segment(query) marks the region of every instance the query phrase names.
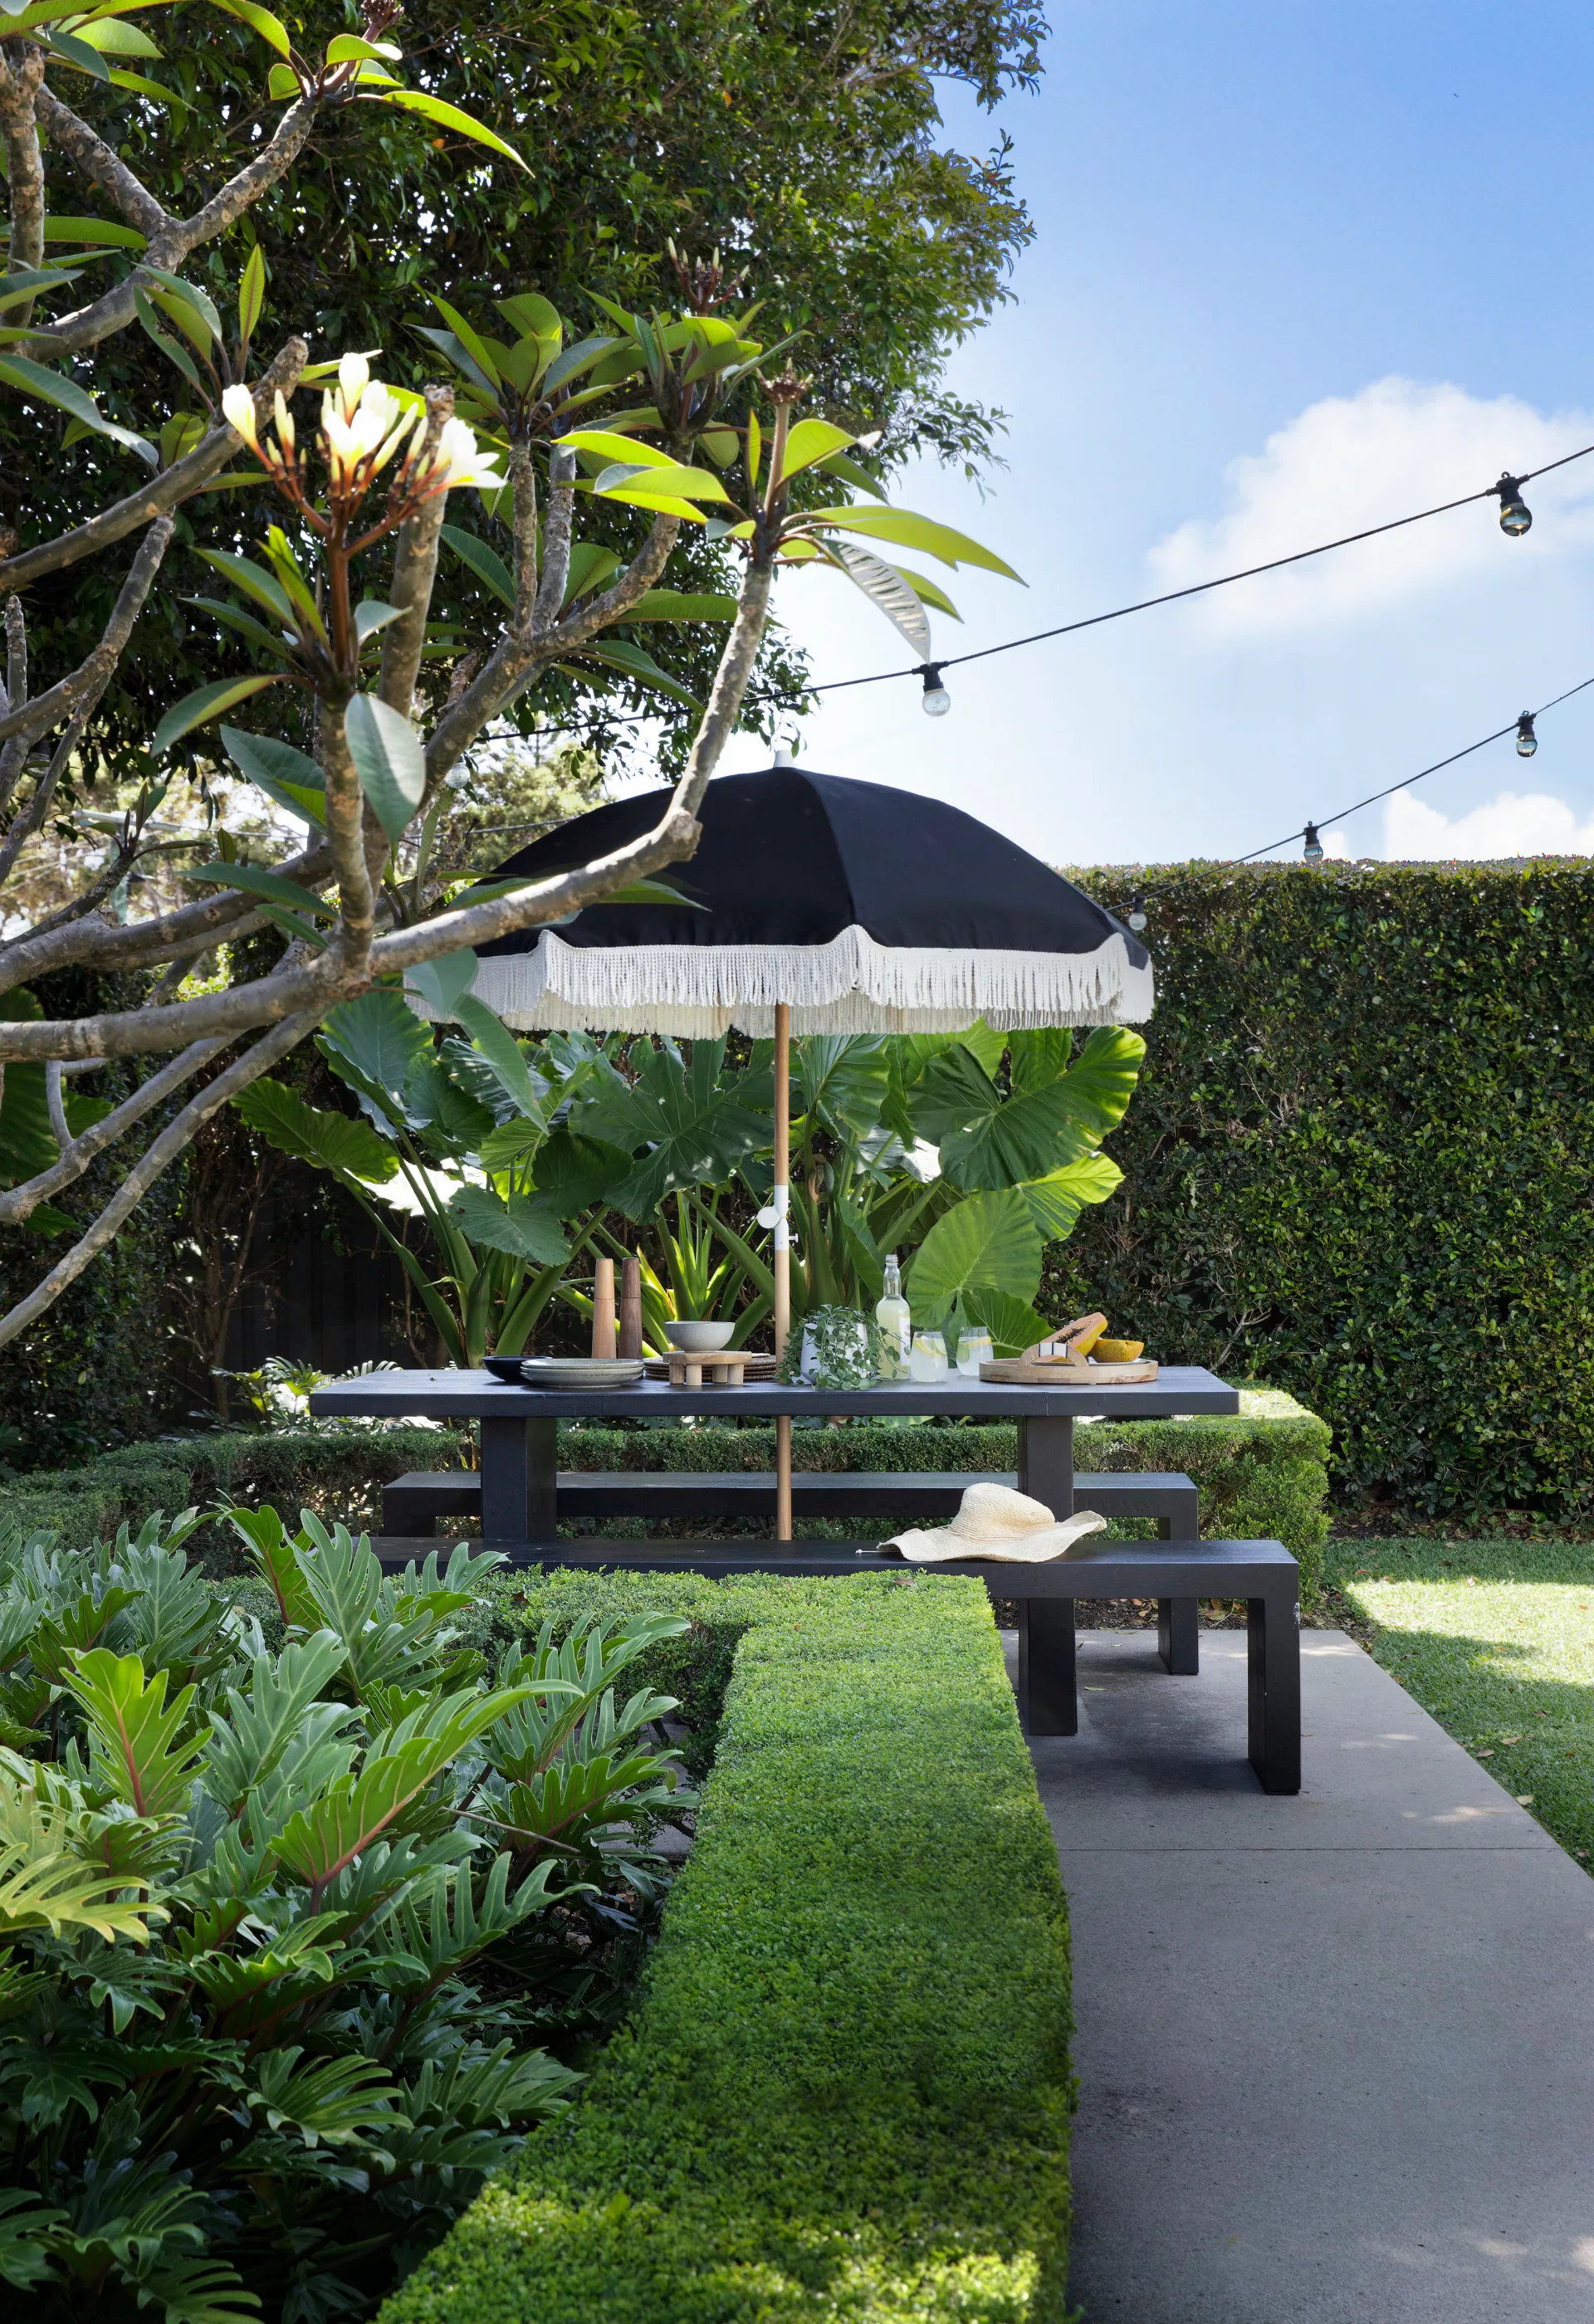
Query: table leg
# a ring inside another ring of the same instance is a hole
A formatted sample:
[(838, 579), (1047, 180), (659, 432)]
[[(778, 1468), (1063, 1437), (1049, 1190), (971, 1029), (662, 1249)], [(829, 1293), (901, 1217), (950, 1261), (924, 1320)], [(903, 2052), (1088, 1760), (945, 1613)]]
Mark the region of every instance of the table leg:
[(1276, 1591), (1247, 1600), (1248, 1757), (1266, 1794), (1296, 1795), (1301, 1790), (1300, 1610), (1295, 1593)]
[(1018, 1489), (1049, 1507), (1056, 1519), (1063, 1519), (1074, 1512), (1073, 1422), (1067, 1418), (1024, 1418), (1018, 1423)]
[(1031, 1736), (1071, 1735), (1078, 1732), (1075, 1609), (1072, 1599), (1018, 1599), (1018, 1666), (1017, 1703), (1022, 1730)]
[(487, 1418), (481, 1422), (482, 1527), (483, 1542), (502, 1544), (552, 1540), (557, 1528), (557, 1424), (553, 1419)]
[[(1198, 1599), (1158, 1600), (1158, 1652), (1170, 1675), (1199, 1675), (1200, 1663), (1199, 1602)], [(1198, 1540), (1199, 1526), (1195, 1514), (1182, 1510), (1162, 1520), (1163, 1537), (1171, 1540)]]

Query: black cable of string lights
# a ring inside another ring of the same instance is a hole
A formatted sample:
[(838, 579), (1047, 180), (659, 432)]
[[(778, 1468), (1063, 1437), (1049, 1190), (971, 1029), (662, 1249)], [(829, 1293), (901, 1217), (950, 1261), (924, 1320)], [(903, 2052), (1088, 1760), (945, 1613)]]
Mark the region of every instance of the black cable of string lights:
[[(1492, 497), (1501, 500), (1501, 526), (1518, 538), (1531, 527), (1532, 518), (1520, 501), (1523, 485), (1594, 453), (1594, 443), (1521, 475), (1505, 471), (1496, 484), (1450, 501), (1304, 549), (1058, 626), (954, 656), (846, 679), (759, 690), (745, 696), (746, 704), (783, 702), (792, 706), (812, 696), (913, 677), (922, 678), (928, 691), (944, 671), (1026, 646), (1069, 635), (1292, 566)], [(648, 724), (667, 714), (650, 711), (617, 717), (596, 716), (582, 723), (579, 732)], [(561, 723), (560, 732), (578, 731), (571, 723)]]
[(1538, 717), (1594, 685), (1591, 676), (1545, 703), (1538, 710), (1522, 713), (1508, 724), (1478, 740), (1406, 779), (1387, 787), (1332, 815), (1307, 821), (1302, 827), (1274, 843), (1231, 860), (1246, 863), (1301, 839), (1310, 839), (1325, 828), (1339, 825), (1361, 809), (1411, 786), (1511, 734), (1521, 736), (1524, 727), (1530, 736)]

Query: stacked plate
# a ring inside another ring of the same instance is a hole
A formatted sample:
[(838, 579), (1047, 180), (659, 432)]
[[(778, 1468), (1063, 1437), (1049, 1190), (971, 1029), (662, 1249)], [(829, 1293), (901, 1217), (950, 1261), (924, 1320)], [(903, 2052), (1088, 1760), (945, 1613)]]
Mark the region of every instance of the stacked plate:
[[(568, 1357), (530, 1357), (519, 1360), (518, 1379), (522, 1386), (551, 1390), (588, 1390), (620, 1388), (634, 1386), (643, 1379), (644, 1366), (640, 1360)], [(510, 1360), (496, 1359), (490, 1367), (499, 1378), (508, 1379)]]

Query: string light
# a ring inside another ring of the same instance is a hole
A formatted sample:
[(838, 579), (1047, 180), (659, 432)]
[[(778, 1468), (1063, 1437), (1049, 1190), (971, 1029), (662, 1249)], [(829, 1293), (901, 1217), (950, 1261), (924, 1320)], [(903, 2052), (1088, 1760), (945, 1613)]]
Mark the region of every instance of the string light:
[(1317, 826), (1309, 820), (1304, 828), (1303, 857), (1306, 862), (1314, 866), (1322, 862), (1324, 853)]
[[(1511, 734), (1515, 738), (1520, 751), (1524, 723), (1531, 735), (1535, 718), (1594, 686), (1594, 676), (1590, 676), (1540, 706), (1538, 711), (1523, 713), (1512, 724), (1497, 730), (1408, 777), (1367, 797), (1324, 820), (1338, 825), (1352, 815), (1456, 763)], [(1248, 863), (1302, 837), (1308, 842), (1308, 855), (1319, 826), (1309, 821), (1302, 829), (1232, 860)]]
[(1131, 899), (1126, 921), (1128, 927), (1137, 935), (1144, 931), (1147, 924), (1147, 916), (1144, 907), (1144, 897), (1137, 890)]
[(1489, 489), (1500, 498), (1499, 521), (1501, 530), (1512, 538), (1520, 538), (1531, 528), (1533, 518), (1521, 496), (1521, 485), (1525, 480), (1504, 472), (1496, 485)]
[(1534, 730), (1534, 714), (1525, 711), (1518, 716), (1515, 747), (1518, 755), (1524, 759), (1531, 758), (1536, 751), (1537, 741)]
[[(807, 697), (921, 675), (924, 679), (923, 706), (929, 715), (945, 715), (951, 700), (939, 677), (942, 671), (1040, 642), (1045, 642), (1289, 567), (1497, 495), (1500, 500), (1500, 524), (1509, 536), (1518, 537), (1531, 527), (1532, 516), (1520, 497), (1524, 484), (1594, 454), (1594, 443), (1519, 476), (1504, 472), (1496, 484), (1445, 503), (1304, 549), (1039, 632), (1024, 635), (934, 663), (876, 672), (848, 679), (761, 689), (744, 697), (746, 706), (773, 701), (792, 704)], [(557, 732), (590, 732), (651, 724), (665, 714), (652, 710), (616, 717), (601, 714), (580, 723), (560, 722)], [(931, 696), (938, 691), (941, 701), (932, 708)]]

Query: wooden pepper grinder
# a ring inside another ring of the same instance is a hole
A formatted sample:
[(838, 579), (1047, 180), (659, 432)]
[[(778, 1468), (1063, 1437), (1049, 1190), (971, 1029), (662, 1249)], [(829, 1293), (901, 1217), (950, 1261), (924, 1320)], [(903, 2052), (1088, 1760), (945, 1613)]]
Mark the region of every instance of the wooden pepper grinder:
[(623, 1262), (621, 1278), (618, 1355), (623, 1359), (640, 1359), (643, 1355), (643, 1331), (640, 1259), (635, 1256), (627, 1256)]
[(590, 1354), (595, 1359), (614, 1359), (616, 1350), (616, 1295), (615, 1264), (611, 1258), (600, 1257), (596, 1259)]

